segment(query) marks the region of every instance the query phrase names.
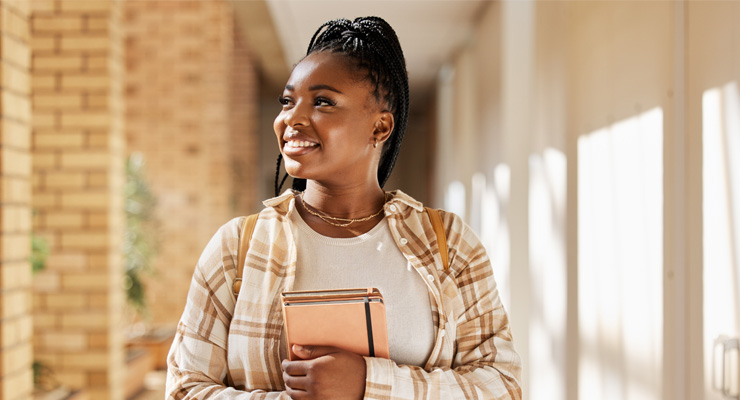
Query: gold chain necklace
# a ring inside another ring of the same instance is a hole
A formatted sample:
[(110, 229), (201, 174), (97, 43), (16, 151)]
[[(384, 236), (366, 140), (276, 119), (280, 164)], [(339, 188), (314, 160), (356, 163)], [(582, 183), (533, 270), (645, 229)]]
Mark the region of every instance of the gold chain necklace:
[[(325, 222), (331, 225), (339, 227), (346, 227), (356, 222), (363, 222), (371, 219), (379, 215), (384, 209), (383, 205), (376, 213), (369, 216), (361, 218), (344, 218), (334, 217), (326, 215), (322, 215), (319, 211), (308, 205), (303, 198), (303, 191), (299, 197), (305, 209), (311, 214), (321, 219)], [(384, 205), (387, 201), (387, 194), (388, 193), (384, 192)], [(336, 223), (331, 221), (342, 221), (345, 223)]]

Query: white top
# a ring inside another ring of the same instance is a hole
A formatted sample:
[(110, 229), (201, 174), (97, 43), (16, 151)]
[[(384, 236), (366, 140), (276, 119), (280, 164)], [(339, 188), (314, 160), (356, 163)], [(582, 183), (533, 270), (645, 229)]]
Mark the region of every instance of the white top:
[(429, 294), (426, 284), (417, 271), (412, 269), (394, 241), (387, 221), (384, 219), (368, 232), (360, 236), (352, 238), (333, 238), (321, 235), (309, 227), (296, 211), (291, 217), (296, 228), (297, 266), (293, 290), (313, 290), (372, 287), (378, 288), (383, 296), (386, 310), (390, 358), (398, 364), (424, 367), (431, 353), (434, 342), (434, 331)]

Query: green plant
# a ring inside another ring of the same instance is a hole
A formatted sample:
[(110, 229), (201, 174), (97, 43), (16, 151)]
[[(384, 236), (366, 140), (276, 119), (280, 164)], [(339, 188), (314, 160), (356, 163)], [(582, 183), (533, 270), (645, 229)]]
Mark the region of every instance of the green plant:
[[(50, 247), (46, 239), (32, 233), (31, 238), (31, 254), (29, 258), (33, 275), (44, 270), (46, 266), (46, 261), (50, 253)], [(49, 390), (58, 385), (54, 377), (52, 369), (40, 361), (34, 360), (32, 366), (34, 388), (41, 390)]]
[(39, 361), (34, 361), (32, 365), (34, 387), (38, 390), (48, 391), (53, 389), (60, 385), (54, 376), (52, 369), (45, 364)]
[(152, 260), (156, 253), (158, 245), (157, 233), (158, 225), (154, 215), (156, 200), (148, 182), (145, 177), (145, 164), (143, 156), (139, 153), (132, 153), (126, 162), (125, 202), (126, 226), (124, 241), (125, 266), (124, 285), (128, 304), (142, 317), (148, 316), (143, 274), (154, 274)]
[(37, 236), (32, 234), (31, 239), (31, 250), (30, 261), (33, 274), (37, 273), (45, 269), (46, 264), (46, 260), (50, 253), (50, 249), (47, 241), (43, 237)]

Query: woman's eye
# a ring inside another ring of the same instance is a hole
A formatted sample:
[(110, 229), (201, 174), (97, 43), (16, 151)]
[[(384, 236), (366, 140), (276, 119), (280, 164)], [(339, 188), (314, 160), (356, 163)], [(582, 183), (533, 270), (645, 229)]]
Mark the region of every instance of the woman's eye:
[(290, 100), (282, 95), (278, 97), (278, 102), (283, 105), (286, 105), (290, 103)]
[(329, 99), (320, 97), (315, 99), (315, 105), (318, 106), (334, 106), (335, 104), (334, 102)]

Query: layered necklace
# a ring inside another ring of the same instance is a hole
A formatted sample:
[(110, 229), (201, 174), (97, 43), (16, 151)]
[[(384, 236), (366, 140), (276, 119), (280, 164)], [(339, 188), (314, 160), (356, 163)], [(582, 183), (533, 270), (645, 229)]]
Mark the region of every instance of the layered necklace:
[[(346, 227), (356, 222), (364, 222), (376, 217), (385, 209), (382, 205), (379, 210), (373, 214), (362, 218), (345, 218), (333, 217), (322, 213), (318, 210), (310, 206), (303, 198), (303, 191), (299, 197), (299, 198), (305, 209), (311, 214), (321, 219), (328, 224), (339, 227)], [(388, 197), (387, 192), (384, 192), (384, 205), (387, 201)]]

